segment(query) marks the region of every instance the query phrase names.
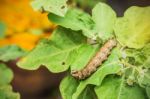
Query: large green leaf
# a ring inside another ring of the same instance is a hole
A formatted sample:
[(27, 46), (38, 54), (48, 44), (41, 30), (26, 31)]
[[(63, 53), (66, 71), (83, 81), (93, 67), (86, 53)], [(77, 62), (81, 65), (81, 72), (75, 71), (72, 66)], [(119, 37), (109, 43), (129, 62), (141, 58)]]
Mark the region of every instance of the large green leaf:
[(69, 75), (70, 76), (65, 77), (61, 82), (60, 87), (60, 91), (63, 99), (72, 99), (72, 96), (76, 89), (79, 83), (80, 82), (76, 80), (76, 79)]
[(98, 33), (98, 35), (101, 39), (106, 40), (112, 37), (113, 37), (113, 29), (116, 19), (116, 14), (111, 7), (104, 3), (98, 3), (94, 8), (92, 11), (92, 17), (94, 21), (96, 24), (97, 29)]
[(82, 30), (84, 35), (90, 38), (94, 38), (95, 39), (96, 37), (95, 24), (90, 16), (91, 15), (89, 15), (78, 9), (69, 9), (65, 16), (66, 17), (61, 17), (51, 13), (48, 15), (49, 20), (50, 20), (55, 23), (66, 28), (70, 28), (70, 29), (78, 31), (78, 30)]
[(119, 63), (119, 59), (118, 50), (116, 49), (114, 49), (112, 53), (108, 58), (108, 60), (104, 62), (100, 68), (93, 74), (88, 78), (80, 82), (79, 86), (78, 86), (76, 91), (73, 95), (73, 99), (78, 99), (78, 98), (83, 91), (86, 87), (86, 86), (90, 84), (95, 85), (101, 85), (101, 83), (105, 77), (105, 76), (110, 74), (114, 74), (120, 71), (122, 67), (123, 66)]
[[(73, 77), (69, 75), (70, 76), (65, 77), (62, 81), (60, 85), (60, 89), (61, 93), (63, 99), (72, 99), (72, 96), (74, 92), (75, 92), (78, 85), (79, 85), (79, 81), (74, 78)], [(95, 94), (93, 90), (92, 91), (92, 87), (89, 86), (86, 88), (85, 89), (81, 94), (78, 99), (95, 99)]]
[(64, 16), (67, 11), (68, 7), (67, 9), (67, 3), (66, 5), (67, 0), (35, 0), (31, 2), (31, 4), (34, 10), (38, 10), (42, 11), (42, 10), (53, 13), (60, 16)]
[(19, 93), (17, 93), (13, 92), (12, 87), (10, 85), (6, 85), (4, 86), (0, 86), (0, 99), (20, 99), (20, 97)]
[(45, 65), (50, 71), (55, 72), (61, 72), (67, 70), (69, 66), (69, 59), (70, 61), (69, 53), (73, 50), (81, 46), (82, 45), (81, 43), (85, 42), (85, 37), (80, 33), (72, 31), (68, 29), (61, 28), (57, 28), (59, 29), (56, 29), (50, 39), (51, 40), (44, 40), (39, 43), (36, 47), (36, 48), (31, 51), (28, 55), (18, 62), (19, 67), (26, 69), (27, 69), (31, 70), (36, 69), (41, 65)]
[(13, 71), (12, 73), (11, 69), (9, 69), (6, 65), (1, 63), (0, 66), (0, 86), (9, 84), (11, 81), (13, 77)]
[(146, 95), (143, 89), (141, 88), (137, 85), (136, 84), (132, 86), (127, 85), (125, 82), (124, 77), (119, 77), (110, 76), (106, 77), (100, 86), (95, 87), (95, 91), (98, 97), (98, 99), (147, 99)]
[(94, 48), (93, 46), (86, 44), (81, 45), (79, 48), (78, 48), (74, 50), (70, 53), (70, 64), (71, 70), (76, 70), (74, 71), (79, 70), (80, 70), (84, 68), (88, 63), (90, 60), (95, 54), (99, 48), (99, 46), (95, 46)]
[(5, 62), (10, 60), (14, 60), (24, 55), (25, 53), (26, 52), (19, 47), (15, 45), (7, 45), (9, 46), (0, 47), (0, 59), (1, 61), (5, 61)]
[(118, 18), (114, 29), (115, 29), (115, 33), (117, 37), (117, 38), (119, 41), (123, 46), (127, 46), (131, 48), (142, 48), (145, 44), (150, 42), (150, 7), (139, 7), (133, 6), (135, 7), (131, 7), (125, 12), (124, 17), (120, 18)]

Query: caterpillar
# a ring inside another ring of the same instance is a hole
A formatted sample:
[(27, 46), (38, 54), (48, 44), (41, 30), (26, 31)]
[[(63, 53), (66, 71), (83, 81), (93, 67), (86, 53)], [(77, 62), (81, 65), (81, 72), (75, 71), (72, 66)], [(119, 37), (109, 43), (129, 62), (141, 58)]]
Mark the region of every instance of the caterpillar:
[(105, 61), (110, 54), (112, 49), (117, 45), (117, 41), (115, 39), (111, 39), (107, 41), (100, 49), (95, 55), (88, 63), (82, 70), (76, 71), (71, 71), (71, 75), (76, 78), (80, 80), (83, 79), (87, 78), (89, 76), (94, 72), (95, 72), (97, 68), (101, 65), (103, 61)]

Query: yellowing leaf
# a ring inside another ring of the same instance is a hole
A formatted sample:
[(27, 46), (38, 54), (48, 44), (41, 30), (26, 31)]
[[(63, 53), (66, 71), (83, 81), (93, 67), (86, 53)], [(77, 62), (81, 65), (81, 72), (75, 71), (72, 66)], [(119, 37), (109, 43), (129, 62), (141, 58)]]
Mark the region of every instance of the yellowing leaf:
[(135, 6), (130, 8), (125, 12), (124, 17), (117, 19), (117, 21), (114, 30), (115, 28), (115, 33), (117, 37), (117, 38), (119, 41), (123, 46), (127, 46), (131, 48), (141, 48), (146, 44), (150, 42), (150, 7), (137, 7)]

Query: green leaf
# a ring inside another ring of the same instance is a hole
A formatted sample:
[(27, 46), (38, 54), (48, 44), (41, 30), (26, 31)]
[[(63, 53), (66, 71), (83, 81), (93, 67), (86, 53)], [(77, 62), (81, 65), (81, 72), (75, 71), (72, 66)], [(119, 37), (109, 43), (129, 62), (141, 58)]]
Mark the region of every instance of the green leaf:
[(113, 76), (109, 76), (107, 77), (106, 77), (100, 86), (95, 87), (95, 91), (98, 97), (98, 99), (147, 99), (146, 95), (144, 90), (137, 85), (136, 84), (132, 86), (128, 86), (125, 82), (125, 81), (124, 77), (117, 77)]
[(70, 60), (69, 54), (71, 51), (81, 46), (81, 43), (85, 42), (85, 37), (80, 33), (72, 31), (68, 29), (60, 28), (59, 28), (55, 30), (50, 39), (51, 40), (44, 40), (39, 43), (36, 47), (36, 48), (31, 51), (28, 55), (18, 62), (18, 66), (22, 68), (32, 70), (37, 69), (40, 65), (44, 65), (45, 66), (52, 72), (62, 72), (67, 70), (70, 64), (69, 63), (69, 58)]
[(114, 29), (115, 29), (115, 33), (118, 40), (123, 46), (127, 46), (131, 48), (141, 48), (146, 44), (150, 42), (150, 7), (138, 7), (135, 6), (131, 7), (125, 12), (124, 17), (120, 18), (118, 18)]
[(5, 85), (7, 86), (0, 86), (0, 99), (20, 99), (20, 97), (19, 93), (17, 93), (13, 92), (12, 87), (9, 85)]
[(84, 90), (80, 95), (78, 99), (97, 99), (96, 95), (95, 94), (94, 90), (92, 86), (87, 86)]
[(150, 87), (148, 87), (150, 86), (146, 87), (146, 91), (148, 98), (149, 99), (150, 99)]
[(72, 99), (72, 96), (76, 89), (79, 83), (79, 81), (78, 81), (73, 77), (69, 75), (70, 76), (65, 77), (61, 82), (60, 86), (60, 90), (62, 97), (62, 99)]
[(61, 17), (51, 13), (48, 15), (49, 20), (50, 20), (54, 23), (64, 27), (67, 28), (69, 28), (76, 31), (81, 30), (82, 30), (84, 35), (90, 38), (91, 38), (95, 39), (96, 37), (95, 32), (96, 34), (95, 28), (95, 24), (92, 19), (91, 16), (86, 13), (85, 13), (82, 11), (78, 9), (69, 9), (65, 16), (66, 17)]
[(130, 64), (137, 66), (145, 67), (146, 68), (150, 68), (150, 44), (146, 44), (142, 49), (125, 49), (125, 53), (124, 53), (126, 57), (129, 61)]
[(5, 34), (6, 25), (2, 22), (0, 22), (0, 38), (4, 38)]
[(0, 99), (20, 99), (20, 95), (18, 93), (14, 93), (11, 86), (9, 85), (13, 78), (13, 71), (12, 73), (11, 69), (9, 69), (6, 65), (1, 63), (0, 66)]
[(98, 33), (98, 37), (99, 37), (104, 40), (106, 40), (112, 37), (113, 37), (113, 29), (116, 19), (116, 14), (111, 7), (104, 3), (98, 3), (94, 8), (92, 11), (92, 17), (94, 21), (96, 24), (97, 29)]
[(95, 54), (99, 48), (99, 46), (96, 46), (94, 47), (90, 45), (86, 44), (82, 44), (81, 46), (76, 49), (73, 50), (70, 54), (70, 64), (71, 70), (80, 70), (84, 68), (88, 63), (90, 60)]
[[(77, 80), (73, 77), (69, 75), (70, 76), (65, 77), (61, 82), (60, 87), (60, 91), (63, 99), (72, 99), (72, 96), (74, 92), (75, 92), (78, 85), (79, 85), (79, 81)], [(95, 94), (93, 90), (92, 91), (92, 87), (89, 86), (86, 88), (85, 89), (81, 94), (78, 99), (95, 99), (94, 96), (95, 98)]]
[(0, 66), (0, 86), (9, 84), (13, 78), (13, 71), (12, 73), (11, 69), (9, 69), (6, 65), (1, 63)]
[(7, 45), (9, 46), (0, 47), (0, 60), (6, 62), (10, 60), (14, 60), (24, 55), (25, 53), (25, 51), (24, 51), (19, 47), (15, 45)]
[(35, 0), (31, 2), (31, 4), (34, 10), (38, 10), (42, 11), (43, 10), (48, 12), (53, 13), (60, 16), (64, 16), (67, 11), (68, 7), (67, 9), (67, 3), (66, 5), (67, 0)]
[(90, 84), (95, 85), (101, 85), (102, 82), (105, 77), (106, 76), (110, 74), (114, 74), (120, 71), (122, 67), (123, 66), (119, 63), (119, 59), (118, 50), (116, 49), (114, 49), (110, 56), (109, 55), (108, 60), (103, 63), (99, 69), (98, 67), (98, 70), (88, 78), (80, 82), (79, 86), (78, 86), (76, 91), (73, 95), (73, 99), (78, 99), (78, 98), (83, 91), (86, 87), (86, 86)]

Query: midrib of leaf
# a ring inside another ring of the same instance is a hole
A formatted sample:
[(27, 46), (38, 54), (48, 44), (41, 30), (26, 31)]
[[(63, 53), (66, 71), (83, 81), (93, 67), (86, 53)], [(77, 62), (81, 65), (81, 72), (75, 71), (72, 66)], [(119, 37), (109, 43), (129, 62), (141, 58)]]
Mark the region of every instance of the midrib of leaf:
[[(60, 55), (58, 54), (69, 52), (81, 46), (82, 45), (78, 45), (78, 46), (72, 48), (62, 51), (60, 51), (56, 53), (43, 57), (38, 58), (38, 59), (42, 59), (49, 56), (50, 57), (52, 57), (56, 55)], [(60, 49), (59, 48), (59, 50), (60, 50)]]
[(121, 95), (122, 89), (124, 85), (124, 76), (123, 74), (122, 80), (120, 86), (119, 93), (117, 99), (121, 99)]

